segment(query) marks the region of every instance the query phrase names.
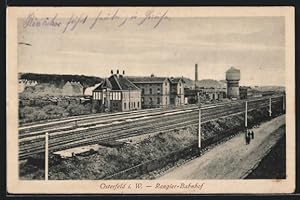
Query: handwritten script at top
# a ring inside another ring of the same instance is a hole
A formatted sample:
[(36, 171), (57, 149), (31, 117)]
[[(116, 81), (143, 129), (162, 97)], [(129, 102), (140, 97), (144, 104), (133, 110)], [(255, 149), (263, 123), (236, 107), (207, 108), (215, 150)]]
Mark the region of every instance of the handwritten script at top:
[(91, 16), (84, 14), (76, 15), (74, 14), (69, 17), (65, 18), (59, 18), (57, 13), (50, 17), (40, 18), (36, 17), (34, 12), (29, 14), (24, 20), (23, 25), (24, 28), (37, 28), (48, 27), (57, 28), (61, 29), (62, 33), (70, 31), (74, 31), (79, 26), (86, 24), (88, 29), (92, 30), (102, 21), (106, 21), (110, 22), (115, 23), (117, 27), (121, 27), (125, 25), (130, 22), (135, 23), (138, 27), (144, 24), (149, 21), (153, 27), (153, 28), (157, 28), (164, 20), (169, 20), (169, 17), (167, 16), (168, 10), (161, 12), (156, 12), (153, 10), (148, 10), (144, 12), (142, 16), (132, 15), (124, 17), (119, 16), (120, 10), (118, 9), (112, 12), (105, 12), (100, 10), (97, 16)]

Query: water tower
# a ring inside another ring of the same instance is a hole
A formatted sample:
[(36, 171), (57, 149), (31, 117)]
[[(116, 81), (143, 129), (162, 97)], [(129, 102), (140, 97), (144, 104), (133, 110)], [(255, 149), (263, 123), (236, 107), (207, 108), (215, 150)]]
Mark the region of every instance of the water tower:
[(230, 98), (239, 98), (239, 88), (240, 74), (240, 70), (233, 67), (230, 68), (230, 69), (226, 71), (227, 90), (227, 97)]

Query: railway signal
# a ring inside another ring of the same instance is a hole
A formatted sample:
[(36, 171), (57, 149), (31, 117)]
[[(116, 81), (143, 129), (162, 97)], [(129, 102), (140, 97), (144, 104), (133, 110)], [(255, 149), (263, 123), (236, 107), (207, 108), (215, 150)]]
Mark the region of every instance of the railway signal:
[(45, 179), (47, 182), (48, 178), (48, 150), (49, 136), (47, 131), (45, 134)]

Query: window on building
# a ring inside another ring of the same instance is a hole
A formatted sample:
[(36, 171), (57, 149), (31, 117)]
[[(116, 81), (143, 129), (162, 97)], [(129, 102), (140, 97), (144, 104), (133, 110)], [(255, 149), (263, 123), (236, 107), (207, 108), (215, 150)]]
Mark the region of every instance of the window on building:
[(137, 103), (137, 107), (139, 108), (140, 107), (139, 104), (139, 100)]
[(167, 99), (168, 101), (167, 97), (165, 98), (166, 102), (166, 106), (168, 103)]
[(150, 104), (152, 104), (152, 98), (150, 96), (149, 101), (150, 99)]
[(161, 93), (160, 88), (157, 88), (157, 94), (159, 95)]
[(134, 106), (133, 106), (135, 109), (135, 103), (134, 101)]
[(150, 88), (149, 91), (150, 94), (152, 94), (152, 88)]
[(167, 86), (167, 82), (165, 82), (165, 86)]
[(126, 102), (124, 102), (124, 109), (126, 109)]
[(160, 104), (160, 98), (157, 98), (157, 104)]

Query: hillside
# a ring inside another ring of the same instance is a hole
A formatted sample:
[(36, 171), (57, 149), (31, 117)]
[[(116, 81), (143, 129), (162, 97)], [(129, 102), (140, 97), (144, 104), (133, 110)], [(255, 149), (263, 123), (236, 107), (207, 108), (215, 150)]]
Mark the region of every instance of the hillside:
[(285, 91), (285, 87), (283, 86), (257, 86), (259, 87), (254, 87), (255, 90), (262, 92), (270, 91), (283, 92)]
[(80, 82), (83, 86), (84, 88), (92, 86), (102, 81), (103, 80), (99, 77), (92, 76), (78, 75), (65, 75), (51, 74), (47, 74), (27, 73), (20, 73), (19, 76), (22, 79), (32, 80), (36, 81), (40, 84), (43, 83), (52, 84), (60, 88), (68, 81), (73, 81)]

